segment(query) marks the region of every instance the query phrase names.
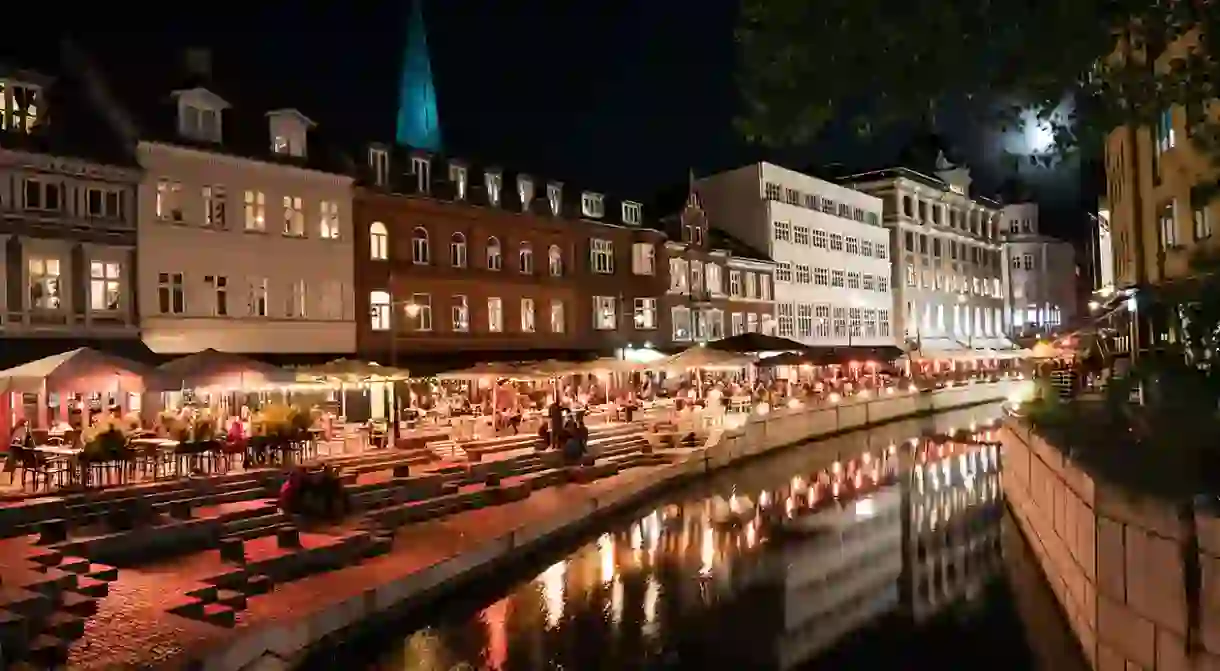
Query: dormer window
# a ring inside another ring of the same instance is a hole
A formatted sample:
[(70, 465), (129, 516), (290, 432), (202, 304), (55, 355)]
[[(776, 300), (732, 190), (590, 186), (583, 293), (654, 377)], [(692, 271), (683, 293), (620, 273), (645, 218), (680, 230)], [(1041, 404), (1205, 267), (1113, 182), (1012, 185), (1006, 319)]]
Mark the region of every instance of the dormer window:
[(502, 176), (499, 172), (491, 171), (486, 171), (484, 175), (487, 194), (489, 204), (495, 206), (499, 206), (502, 181)]
[(529, 176), (519, 175), (517, 178), (517, 189), (522, 211), (524, 212), (528, 211), (534, 198), (534, 182)]
[(624, 224), (637, 226), (640, 225), (642, 218), (642, 207), (640, 203), (628, 201), (623, 201), (622, 206), (621, 219)]
[(467, 196), (468, 180), (468, 175), (467, 168), (463, 165), (455, 163), (450, 163), (449, 168), (449, 178), (454, 186), (454, 195), (457, 200), (465, 200)]
[(558, 183), (552, 182), (547, 184), (547, 196), (548, 202), (552, 215), (558, 216), (561, 210), (562, 202), (562, 185)]
[(389, 154), (387, 150), (380, 148), (370, 147), (368, 154), (368, 164), (373, 176), (374, 184), (382, 187), (386, 186), (388, 182), (389, 166)]
[(0, 130), (27, 134), (33, 132), (38, 123), (41, 99), (41, 88), (35, 85), (12, 81), (0, 80)]
[(604, 214), (604, 199), (602, 194), (587, 192), (582, 193), (582, 215), (591, 218), (601, 218)]
[(430, 192), (430, 159), (426, 157), (418, 156), (411, 157), (411, 173), (415, 175), (417, 192), (426, 194)]
[(307, 131), (315, 124), (296, 110), (289, 109), (272, 111), (268, 113), (272, 152), (277, 155), (297, 157), (305, 157), (307, 153)]
[(174, 92), (179, 108), (179, 132), (183, 137), (199, 141), (218, 143), (223, 140), (222, 119), (222, 111), (229, 107), (228, 103), (210, 91), (202, 88)]

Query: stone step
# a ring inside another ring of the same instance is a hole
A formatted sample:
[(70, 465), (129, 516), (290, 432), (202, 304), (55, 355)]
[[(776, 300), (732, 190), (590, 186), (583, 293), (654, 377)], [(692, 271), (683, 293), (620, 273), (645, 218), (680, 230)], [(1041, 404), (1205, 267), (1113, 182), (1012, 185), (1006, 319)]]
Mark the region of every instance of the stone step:
[(78, 580), (76, 586), (70, 590), (88, 596), (99, 598), (107, 596), (109, 592), (109, 583), (99, 580), (82, 576)]
[(51, 635), (42, 634), (30, 641), (26, 651), (28, 660), (44, 669), (50, 669), (62, 667), (67, 663), (69, 642)]
[(66, 641), (71, 641), (81, 638), (84, 634), (85, 618), (63, 611), (56, 611), (43, 621), (41, 628), (42, 632)]
[(218, 603), (204, 604), (200, 618), (201, 620), (220, 627), (231, 628), (236, 625), (236, 612), (232, 607)]
[(288, 522), (290, 518), (281, 511), (277, 511), (271, 513), (239, 518), (224, 522), (222, 526), (222, 535), (239, 534), (254, 529), (279, 526)]
[(59, 608), (68, 613), (82, 617), (87, 617), (96, 614), (98, 607), (98, 603), (96, 598), (87, 596), (76, 592), (64, 592), (60, 597)]

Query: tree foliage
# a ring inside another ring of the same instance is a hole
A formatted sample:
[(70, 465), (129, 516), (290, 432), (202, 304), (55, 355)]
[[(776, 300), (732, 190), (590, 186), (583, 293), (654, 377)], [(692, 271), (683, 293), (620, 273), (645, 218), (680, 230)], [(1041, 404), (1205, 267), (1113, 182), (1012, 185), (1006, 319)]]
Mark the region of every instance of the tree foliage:
[[(811, 141), (829, 121), (851, 115), (859, 133), (871, 133), (898, 122), (917, 120), (947, 105), (966, 105), (969, 110), (995, 115), (1002, 129), (1021, 124), (1021, 111), (1033, 111), (1053, 132), (1057, 154), (1096, 144), (1111, 130), (1125, 124), (1147, 124), (1171, 104), (1186, 108), (1192, 138), (1214, 156), (1220, 155), (1216, 123), (1205, 122), (1207, 103), (1217, 97), (1220, 67), (1208, 54), (1220, 54), (1220, 0), (743, 0), (737, 35), (740, 49), (739, 78), (746, 104), (738, 125), (748, 139), (774, 146)], [(1170, 55), (1165, 47), (1187, 35), (1198, 47)], [(1054, 114), (1064, 99), (1074, 101), (1066, 115)]]

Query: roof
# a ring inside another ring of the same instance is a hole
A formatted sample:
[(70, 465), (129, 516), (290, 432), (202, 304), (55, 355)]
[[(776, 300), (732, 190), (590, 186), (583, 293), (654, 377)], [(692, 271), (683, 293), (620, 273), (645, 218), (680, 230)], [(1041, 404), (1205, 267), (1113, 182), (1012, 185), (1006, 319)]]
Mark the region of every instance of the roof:
[[(941, 191), (949, 191), (949, 184), (938, 178), (930, 176), (909, 168), (898, 166), (843, 176), (836, 179), (840, 184), (849, 185), (865, 182), (904, 179), (910, 180)], [(970, 194), (968, 198), (997, 208), (1001, 206), (999, 202), (991, 198), (974, 194)]]
[(0, 48), (0, 76), (42, 88), (42, 98), (35, 103), (40, 107), (41, 123), (30, 133), (0, 131), (0, 147), (33, 153), (75, 158), (98, 163), (129, 167), (137, 167), (134, 156), (121, 136), (108, 122), (101, 107), (90, 98), (87, 80), (67, 66), (58, 43), (35, 45), (13, 45), (6, 42), (5, 46)]
[[(637, 198), (626, 198), (607, 193), (595, 187), (579, 185), (566, 180), (523, 170), (513, 170), (492, 162), (482, 162), (395, 144), (372, 142), (350, 147), (347, 171), (357, 180), (357, 184), (373, 190), (400, 195), (417, 195), (447, 201), (457, 201), (457, 182), (452, 178), (450, 166), (462, 166), (466, 171), (467, 189), (465, 203), (491, 207), (484, 177), (489, 173), (499, 174), (501, 182), (499, 208), (514, 212), (523, 211), (518, 186), (518, 178), (529, 178), (533, 184), (533, 198), (528, 211), (541, 216), (555, 216), (561, 219), (577, 219), (613, 225), (621, 225), (647, 229), (656, 227), (658, 215)], [(373, 170), (367, 157), (370, 148), (386, 151), (389, 156), (388, 183), (384, 186), (375, 186)], [(582, 214), (582, 193), (600, 194), (603, 200), (603, 216), (598, 219)], [(418, 176), (413, 172), (412, 161), (415, 157), (427, 158), (430, 164), (426, 192), (420, 190)], [(641, 221), (638, 225), (624, 223), (621, 216), (623, 203), (641, 204)], [(562, 202), (558, 215), (553, 214), (547, 196), (547, 189), (550, 184), (560, 185)]]
[(733, 257), (746, 259), (769, 263), (774, 262), (767, 254), (758, 250), (723, 230), (713, 228), (709, 230), (710, 244), (711, 248), (727, 250)]
[[(149, 141), (197, 149), (270, 163), (290, 165), (333, 173), (345, 173), (346, 163), (326, 135), (326, 128), (307, 130), (307, 145), (304, 158), (273, 152), (268, 112), (290, 110), (308, 120), (309, 113), (273, 91), (274, 87), (259, 85), (259, 74), (246, 68), (232, 73), (214, 66), (209, 49), (165, 50), (161, 54), (151, 45), (148, 50), (130, 54), (118, 49), (90, 52), (78, 47), (79, 68), (97, 81), (104, 90), (111, 112), (130, 135), (129, 142)], [(179, 135), (175, 92), (203, 89), (222, 99), (229, 106), (221, 112), (222, 139), (218, 144)]]

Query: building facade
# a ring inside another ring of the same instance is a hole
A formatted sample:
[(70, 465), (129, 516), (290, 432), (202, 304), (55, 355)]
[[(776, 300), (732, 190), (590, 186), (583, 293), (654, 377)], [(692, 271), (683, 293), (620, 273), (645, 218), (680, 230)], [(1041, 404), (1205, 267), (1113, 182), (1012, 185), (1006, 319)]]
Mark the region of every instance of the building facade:
[(899, 339), (904, 339), (909, 349), (921, 351), (925, 358), (936, 358), (939, 354), (974, 349), (1012, 347), (1005, 335), (1002, 259), (998, 227), (1000, 205), (988, 199), (971, 195), (969, 169), (950, 165), (941, 158), (939, 177), (931, 177), (902, 167), (849, 176), (844, 182), (881, 199), (884, 205), (884, 223), (890, 230), (894, 261), (893, 295)]
[(774, 261), (775, 334), (818, 346), (891, 346), (895, 341), (889, 232), (881, 225), (881, 199), (768, 163), (759, 163), (701, 179), (698, 185), (712, 225), (748, 245), (763, 251)]
[[(96, 346), (117, 341), (138, 342), (138, 324), (134, 285), (136, 237), (136, 189), (141, 172), (117, 134), (110, 132), (94, 102), (88, 98), (82, 80), (62, 67), (53, 72), (39, 72), (0, 62), (0, 248), (4, 249), (0, 271), (0, 342), (8, 353), (24, 352), (15, 363), (64, 350), (64, 338)], [(58, 61), (42, 67), (59, 67)], [(55, 352), (42, 350), (51, 345)]]
[(265, 109), (221, 96), (206, 52), (190, 51), (182, 66), (140, 83), (140, 89), (125, 94), (120, 84), (110, 94), (120, 126), (128, 130), (145, 173), (138, 195), (138, 246), (142, 259), (138, 271), (138, 293), (143, 341), (157, 353), (184, 354), (208, 348), (249, 354), (338, 355), (354, 353), (356, 341), (351, 214), (351, 178), (328, 164), (327, 155), (311, 135), (314, 124), (296, 109)]
[(1115, 267), (1114, 242), (1109, 205), (1104, 197), (1099, 202), (1097, 212), (1093, 219), (1092, 244), (1093, 249), (1092, 268), (1093, 273), (1091, 289), (1096, 292), (1110, 294), (1114, 291), (1116, 278)]
[(1005, 206), (1001, 211), (1000, 234), (1004, 259), (1002, 264), (1003, 290), (1006, 297), (1005, 322), (1010, 325), (1008, 335), (1014, 338), (1038, 337), (1055, 334), (1067, 326), (1075, 324), (1078, 316), (1078, 273), (1074, 248), (1070, 243), (1041, 234), (1039, 230), (1039, 209), (1036, 203), (1019, 203)]
[(368, 148), (355, 201), (357, 311), (361, 314), (358, 349), (363, 356), (381, 361), (417, 358), (420, 354), (530, 351), (554, 353), (580, 351), (607, 353), (655, 341), (660, 330), (656, 307), (664, 279), (655, 262), (664, 235), (643, 225), (642, 205), (633, 201), (611, 200), (603, 194), (495, 167), (481, 167), (419, 151), (376, 145)]
[(698, 191), (692, 184), (678, 213), (665, 218), (661, 224), (669, 238), (664, 244), (667, 287), (661, 307), (661, 317), (665, 324), (663, 341), (670, 349), (680, 349), (696, 342), (706, 342), (748, 332), (775, 333), (773, 289), (775, 263), (725, 233), (711, 228)]

